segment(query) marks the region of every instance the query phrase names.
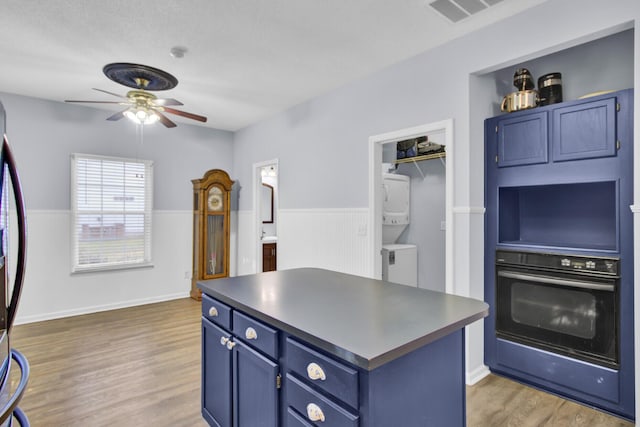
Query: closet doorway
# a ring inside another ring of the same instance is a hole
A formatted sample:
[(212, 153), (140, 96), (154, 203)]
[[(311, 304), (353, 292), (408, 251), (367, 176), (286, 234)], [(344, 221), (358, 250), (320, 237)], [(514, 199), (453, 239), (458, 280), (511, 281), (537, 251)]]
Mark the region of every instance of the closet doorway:
[[(394, 147), (397, 142), (423, 136), (438, 135), (438, 141), (446, 147), (445, 185), (445, 213), (444, 222), (436, 224), (445, 234), (445, 241), (444, 248), (439, 249), (444, 251), (444, 284), (439, 284), (440, 289), (448, 293), (453, 293), (453, 249), (452, 245), (454, 232), (453, 213), (453, 120), (449, 119), (442, 121), (413, 127), (378, 135), (370, 136), (369, 141), (369, 225), (371, 264), (371, 276), (375, 278), (382, 278), (382, 196), (382, 184), (383, 162), (383, 153)], [(412, 204), (414, 199), (419, 198), (421, 194), (411, 194)], [(419, 279), (418, 287), (434, 288), (431, 286), (421, 284)], [(419, 220), (418, 215), (410, 221)], [(423, 167), (416, 162), (416, 167)], [(417, 250), (420, 254), (420, 244)], [(431, 162), (439, 160), (428, 160)]]

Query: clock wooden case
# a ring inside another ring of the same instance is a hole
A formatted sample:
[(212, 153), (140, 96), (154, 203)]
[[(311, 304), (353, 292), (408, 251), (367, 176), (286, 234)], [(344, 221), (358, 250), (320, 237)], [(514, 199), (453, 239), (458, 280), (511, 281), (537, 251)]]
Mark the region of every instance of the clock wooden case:
[(218, 169), (206, 171), (202, 179), (192, 179), (194, 204), (193, 217), (193, 270), (190, 296), (200, 301), (202, 293), (197, 287), (197, 281), (202, 280), (228, 277), (229, 273), (230, 207), (230, 194), (233, 182), (225, 171)]

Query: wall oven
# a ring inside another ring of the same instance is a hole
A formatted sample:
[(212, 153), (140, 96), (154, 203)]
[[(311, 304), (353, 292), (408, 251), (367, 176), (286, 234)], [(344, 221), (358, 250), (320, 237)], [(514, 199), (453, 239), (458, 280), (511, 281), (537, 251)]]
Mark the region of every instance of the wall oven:
[(496, 331), (497, 337), (616, 369), (619, 365), (619, 258), (591, 257), (553, 253), (496, 250)]

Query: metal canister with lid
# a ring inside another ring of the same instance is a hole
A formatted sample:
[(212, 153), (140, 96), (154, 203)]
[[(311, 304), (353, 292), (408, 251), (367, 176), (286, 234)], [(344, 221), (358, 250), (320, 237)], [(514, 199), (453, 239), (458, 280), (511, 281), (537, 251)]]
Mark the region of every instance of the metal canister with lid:
[(540, 105), (548, 105), (563, 102), (561, 73), (555, 72), (541, 76), (538, 80), (538, 89), (540, 100)]
[(520, 68), (515, 71), (513, 78), (513, 82), (514, 86), (519, 90), (517, 91), (534, 90), (534, 83), (533, 78), (529, 70), (525, 68)]

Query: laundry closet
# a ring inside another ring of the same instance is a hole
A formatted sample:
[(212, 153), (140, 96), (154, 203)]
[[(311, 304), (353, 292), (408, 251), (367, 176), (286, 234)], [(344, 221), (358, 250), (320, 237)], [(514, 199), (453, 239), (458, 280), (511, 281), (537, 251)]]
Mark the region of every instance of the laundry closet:
[[(382, 237), (382, 276), (383, 280), (445, 292), (446, 212), (445, 180), (446, 170), (446, 147), (444, 143), (444, 132), (414, 138), (407, 143), (400, 141), (384, 144), (382, 152), (382, 198), (383, 202)], [(418, 142), (423, 142), (419, 149)]]

